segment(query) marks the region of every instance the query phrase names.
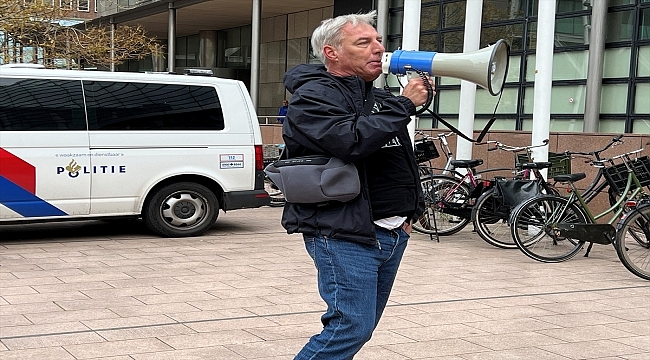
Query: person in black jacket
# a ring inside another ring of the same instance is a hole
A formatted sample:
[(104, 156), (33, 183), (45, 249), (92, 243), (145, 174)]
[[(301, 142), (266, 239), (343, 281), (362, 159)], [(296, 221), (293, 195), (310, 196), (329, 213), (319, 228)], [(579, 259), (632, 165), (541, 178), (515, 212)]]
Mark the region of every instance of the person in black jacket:
[(325, 65), (301, 64), (285, 73), (284, 84), (292, 96), (283, 127), (283, 137), (289, 157), (322, 154), (338, 158), (357, 167), (362, 185), (360, 195), (348, 202), (330, 202), (323, 204), (285, 204), (281, 223), (288, 233), (302, 233), (306, 248), (318, 271), (318, 290), (328, 307), (321, 319), (323, 331), (314, 335), (294, 359), (351, 359), (370, 338), (385, 308), (411, 229), (411, 225), (424, 210), (417, 166), (407, 125), (417, 106), (424, 105), (428, 95), (424, 82), (432, 79), (411, 79), (404, 88), (401, 97), (373, 87), (372, 83), (382, 72), (382, 55), (385, 49), (374, 26), (375, 11), (369, 13), (345, 15), (323, 21), (313, 33), (311, 41), (314, 53)]

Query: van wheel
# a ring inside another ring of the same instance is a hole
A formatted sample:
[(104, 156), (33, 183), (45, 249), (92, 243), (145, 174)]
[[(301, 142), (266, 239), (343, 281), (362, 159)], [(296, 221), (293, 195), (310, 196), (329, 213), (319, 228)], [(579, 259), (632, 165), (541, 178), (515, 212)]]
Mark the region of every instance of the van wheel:
[(143, 219), (148, 228), (160, 235), (167, 237), (187, 237), (200, 235), (209, 229), (215, 222), (218, 216), (219, 204), (215, 194), (206, 187), (197, 183), (184, 182), (167, 185), (156, 192), (145, 206), (143, 213)]

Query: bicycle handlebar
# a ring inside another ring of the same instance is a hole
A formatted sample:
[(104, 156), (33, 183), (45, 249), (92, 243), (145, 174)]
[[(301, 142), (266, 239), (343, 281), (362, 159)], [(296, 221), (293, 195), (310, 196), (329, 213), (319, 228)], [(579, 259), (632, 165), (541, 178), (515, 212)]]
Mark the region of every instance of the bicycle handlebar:
[(564, 152), (565, 155), (571, 157), (569, 156), (576, 155), (583, 155), (592, 157), (596, 157), (596, 160), (600, 160), (600, 153), (601, 153), (606, 150), (613, 146), (615, 144), (620, 142), (621, 144), (624, 140), (621, 140), (624, 135), (623, 136), (622, 134), (615, 137), (603, 148), (602, 149), (586, 153), (585, 152), (569, 151), (568, 150)]
[[(542, 144), (536, 145), (531, 145), (522, 147), (518, 147), (507, 145), (497, 141), (494, 141), (495, 144), (496, 142), (496, 146), (492, 148), (488, 148), (487, 151), (502, 150), (512, 152), (518, 152), (548, 145), (549, 141), (548, 139), (544, 139)], [(491, 142), (487, 142), (485, 143), (489, 143)]]

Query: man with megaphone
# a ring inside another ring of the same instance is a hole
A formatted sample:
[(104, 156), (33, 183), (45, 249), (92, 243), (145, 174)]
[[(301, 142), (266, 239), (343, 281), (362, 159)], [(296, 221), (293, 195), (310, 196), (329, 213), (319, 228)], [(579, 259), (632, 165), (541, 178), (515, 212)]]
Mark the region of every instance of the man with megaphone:
[(321, 318), (323, 330), (311, 338), (297, 355), (295, 359), (351, 359), (370, 338), (385, 308), (413, 223), (424, 210), (417, 166), (407, 126), (417, 107), (426, 103), (433, 90), (433, 81), (427, 76), (411, 79), (398, 97), (385, 90), (373, 87), (372, 83), (382, 72), (382, 56), (385, 50), (380, 36), (373, 26), (376, 13), (372, 12), (364, 14), (351, 14), (325, 20), (315, 29), (311, 40), (314, 53), (325, 65), (301, 64), (285, 73), (284, 84), (292, 95), (283, 127), (283, 139), (290, 158), (309, 155), (324, 155), (338, 158), (357, 167), (361, 184), (360, 194), (348, 202), (332, 201), (318, 204), (286, 203), (281, 222), (288, 233), (302, 233), (306, 248), (318, 271), (318, 290), (328, 308)]

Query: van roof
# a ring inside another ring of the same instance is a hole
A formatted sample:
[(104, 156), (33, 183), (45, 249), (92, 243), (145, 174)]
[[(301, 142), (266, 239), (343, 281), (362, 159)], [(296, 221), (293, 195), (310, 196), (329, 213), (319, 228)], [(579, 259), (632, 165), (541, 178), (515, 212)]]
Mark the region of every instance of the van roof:
[(206, 76), (194, 76), (165, 73), (148, 73), (95, 71), (47, 69), (38, 64), (7, 64), (5, 65), (0, 65), (0, 77), (7, 76), (26, 76), (32, 78), (66, 79), (73, 80), (124, 81), (150, 82), (165, 83), (191, 83), (200, 84), (231, 83), (242, 83), (238, 80)]

